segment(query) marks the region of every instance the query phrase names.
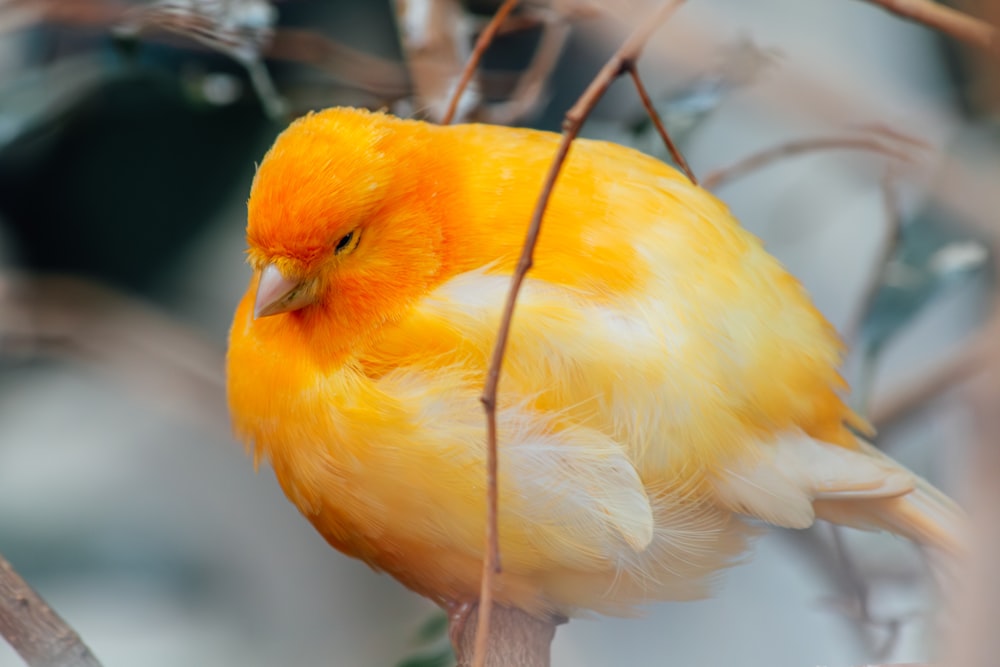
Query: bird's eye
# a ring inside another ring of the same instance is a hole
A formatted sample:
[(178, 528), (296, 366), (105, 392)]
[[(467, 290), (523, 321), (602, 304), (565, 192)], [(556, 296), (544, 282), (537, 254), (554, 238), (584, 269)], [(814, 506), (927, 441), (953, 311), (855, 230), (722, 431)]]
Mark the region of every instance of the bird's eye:
[(356, 245), (357, 237), (357, 230), (353, 230), (342, 237), (338, 242), (335, 248), (335, 253), (340, 254), (350, 250)]

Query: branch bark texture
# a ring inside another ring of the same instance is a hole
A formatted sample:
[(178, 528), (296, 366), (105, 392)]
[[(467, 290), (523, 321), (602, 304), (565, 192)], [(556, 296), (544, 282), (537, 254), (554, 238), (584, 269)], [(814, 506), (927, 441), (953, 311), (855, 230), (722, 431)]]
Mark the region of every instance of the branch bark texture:
[[(489, 636), (486, 647), (484, 667), (550, 667), (550, 648), (556, 628), (556, 622), (537, 618), (517, 609), (495, 605), (490, 612)], [(470, 667), (473, 663), (473, 656), (475, 652), (479, 608), (470, 613), (459, 634), (456, 649), (458, 667)]]
[(74, 630), (68, 626), (14, 570), (10, 563), (0, 556), (0, 633), (26, 662), (29, 667), (101, 667), (99, 662)]

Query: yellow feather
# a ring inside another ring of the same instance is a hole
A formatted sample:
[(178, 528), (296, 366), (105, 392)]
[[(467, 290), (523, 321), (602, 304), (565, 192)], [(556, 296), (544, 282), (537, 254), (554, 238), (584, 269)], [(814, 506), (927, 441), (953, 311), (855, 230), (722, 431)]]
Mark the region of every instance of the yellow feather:
[[(894, 522), (885, 498), (907, 495), (917, 483), (900, 466), (864, 450), (847, 427), (862, 424), (841, 399), (840, 342), (797, 282), (735, 221), (720, 201), (655, 159), (613, 144), (581, 140), (574, 144), (547, 211), (534, 265), (519, 301), (500, 387), (500, 533), (503, 564), (497, 600), (535, 612), (628, 612), (638, 602), (704, 596), (712, 574), (737, 560), (752, 533), (740, 513), (799, 528), (812, 523), (818, 501), (824, 515), (857, 525), (888, 527), (922, 540), (949, 534), (934, 523), (956, 520), (953, 509), (908, 504), (906, 520)], [(333, 109), (297, 121), (281, 136), (258, 170), (249, 205), (250, 262), (257, 271), (233, 323), (228, 363), (229, 397), (237, 432), (270, 460), (286, 493), (331, 544), (440, 602), (470, 600), (478, 594), (485, 518), (485, 426), (478, 398), (524, 232), (558, 139), (549, 133), (478, 125), (441, 127), (350, 109)], [(263, 267), (274, 266), (311, 304), (259, 320), (251, 316)], [(346, 235), (357, 242), (337, 250)]]

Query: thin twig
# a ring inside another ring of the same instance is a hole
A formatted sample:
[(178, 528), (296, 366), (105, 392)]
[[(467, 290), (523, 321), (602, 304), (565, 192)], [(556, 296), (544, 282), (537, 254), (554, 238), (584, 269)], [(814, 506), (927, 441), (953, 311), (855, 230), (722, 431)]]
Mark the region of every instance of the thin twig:
[(1000, 635), (996, 631), (995, 620), (1000, 612), (1000, 579), (997, 575), (996, 563), (1000, 558), (1000, 524), (997, 520), (996, 509), (1000, 504), (1000, 488), (997, 484), (1000, 468), (1000, 411), (996, 408), (1000, 402), (1000, 279), (1000, 272), (994, 272), (992, 279), (991, 317), (983, 333), (976, 339), (979, 344), (979, 375), (969, 387), (966, 397), (975, 433), (973, 444), (967, 451), (966, 477), (963, 481), (971, 522), (967, 530), (967, 540), (971, 548), (969, 557), (963, 562), (961, 576), (955, 580), (959, 594), (954, 611), (955, 619), (949, 639), (950, 653), (946, 664), (963, 667), (995, 664), (1000, 648)]
[(704, 177), (701, 184), (705, 189), (714, 190), (740, 177), (788, 157), (813, 152), (827, 150), (858, 150), (878, 153), (903, 162), (912, 162), (912, 157), (906, 152), (888, 145), (873, 137), (852, 137), (825, 137), (791, 141), (750, 155), (729, 166), (714, 170)]
[(869, 122), (851, 125), (852, 129), (860, 133), (865, 134), (881, 135), (892, 140), (922, 151), (929, 151), (934, 149), (933, 145), (924, 139), (901, 131), (882, 122)]
[(341, 83), (389, 100), (395, 100), (409, 96), (413, 90), (407, 71), (401, 64), (350, 47), (313, 30), (287, 27), (281, 27), (276, 30), (272, 40), (264, 49), (264, 54), (267, 58), (305, 64), (321, 69)]
[[(865, 289), (854, 315), (844, 330), (844, 339), (850, 347), (857, 343), (866, 315), (870, 312), (879, 291), (886, 279), (892, 259), (899, 247), (902, 233), (902, 216), (899, 205), (897, 192), (894, 186), (892, 170), (888, 169), (883, 177), (881, 185), (887, 231), (886, 238), (876, 264), (876, 268)], [(855, 387), (854, 407), (864, 415), (869, 414), (873, 385), (882, 347), (866, 346), (861, 359), (860, 377)]]
[[(468, 47), (472, 24), (466, 20), (466, 11), (459, 0), (393, 0), (400, 40), (419, 110), (435, 122), (443, 117), (453, 83), (457, 78), (468, 55)], [(470, 93), (466, 98), (473, 98), (471, 106), (478, 106), (481, 97)]]
[(513, 9), (519, 4), (519, 0), (505, 0), (485, 28), (478, 37), (472, 52), (465, 64), (455, 89), (452, 93), (447, 109), (441, 120), (441, 125), (448, 125), (452, 122), (462, 95), (479, 64), (486, 50), (492, 42), (500, 26)]
[[(865, 317), (870, 310), (880, 288), (884, 283), (891, 260), (898, 248), (901, 239), (902, 225), (902, 218), (892, 169), (886, 171), (881, 184), (884, 208), (884, 216), (887, 229), (882, 248), (875, 265), (875, 270), (864, 291), (851, 321), (844, 329), (844, 338), (849, 345), (855, 344)], [(867, 404), (863, 407), (867, 412)]]
[(956, 9), (928, 0), (865, 0), (871, 4), (874, 4), (899, 17), (922, 24), (973, 46), (996, 53), (999, 45), (995, 28), (985, 21), (975, 18)]
[(100, 663), (75, 631), (57, 614), (44, 601), (14, 570), (8, 561), (0, 555), (0, 633), (21, 657), (29, 667), (100, 667)]
[[(886, 660), (896, 651), (904, 624), (919, 616), (912, 612), (883, 618), (879, 618), (872, 614), (871, 605), (871, 588), (855, 562), (843, 539), (844, 527), (830, 524), (834, 556), (839, 564), (845, 579), (852, 590), (857, 606), (849, 613), (859, 622), (867, 643), (868, 642), (877, 662), (881, 663)], [(878, 629), (885, 630), (885, 637), (878, 644), (872, 631)]]
[(633, 61), (626, 66), (635, 86), (643, 105), (671, 155), (674, 161), (688, 177), (692, 184), (698, 185), (697, 179), (683, 155), (671, 138), (654, 107), (641, 79), (636, 65)]
[(32, 27), (44, 21), (63, 21), (85, 26), (107, 26), (120, 19), (129, 8), (121, 3), (90, 0), (77, 0), (71, 3), (61, 2), (54, 0), (32, 0), (27, 2), (7, 3), (0, 2), (0, 35)]
[(551, 19), (544, 27), (542, 36), (528, 67), (522, 71), (513, 90), (505, 101), (493, 104), (480, 110), (481, 120), (493, 124), (510, 125), (526, 115), (538, 106), (545, 90), (545, 85), (558, 62), (570, 32), (570, 25), (564, 20)]
[[(872, 645), (876, 661), (883, 662), (896, 650), (905, 618), (899, 617), (877, 619), (871, 613), (870, 586), (858, 568), (843, 539), (842, 527), (831, 525), (834, 554), (840, 565), (857, 603), (856, 614), (862, 628), (867, 629), (866, 638)], [(870, 310), (876, 296), (885, 279), (891, 259), (898, 249), (901, 236), (902, 220), (892, 169), (886, 170), (881, 183), (887, 232), (886, 237), (872, 276), (867, 285), (852, 320), (844, 329), (844, 338), (850, 346), (855, 343), (865, 316)], [(857, 408), (862, 415), (868, 416), (872, 381), (878, 357), (866, 355), (862, 362), (862, 377), (856, 386)], [(879, 628), (885, 630), (885, 639), (876, 647), (871, 631)], [(907, 135), (900, 135), (899, 139), (908, 139)]]
[(273, 38), (277, 14), (267, 2), (230, 2), (220, 6), (192, 4), (184, 5), (162, 0), (151, 4), (133, 7), (124, 16), (116, 31), (121, 36), (136, 37), (151, 26), (179, 34), (231, 58), (246, 69), (252, 86), (266, 113), (273, 119), (285, 119), (289, 109), (286, 101), (278, 92), (262, 59), (262, 53)]
[(526, 275), (533, 263), (534, 250), (539, 236), (543, 216), (552, 194), (554, 187), (571, 145), (588, 116), (615, 79), (627, 71), (630, 64), (635, 62), (652, 34), (672, 16), (684, 0), (667, 0), (639, 25), (600, 71), (579, 99), (567, 113), (564, 121), (562, 138), (545, 179), (531, 219), (520, 258), (512, 278), (490, 363), (486, 383), (481, 398), (487, 418), (487, 476), (488, 492), (486, 540), (487, 546), (483, 567), (473, 666), (482, 667), (485, 663), (494, 578), (501, 569), (498, 534), (497, 434), (496, 413), (497, 391), (500, 373), (517, 298)]
[(843, 539), (842, 526), (830, 524), (833, 548), (834, 553), (840, 564), (846, 580), (851, 588), (858, 604), (857, 613), (861, 620), (866, 623), (872, 622), (870, 610), (869, 587), (867, 583), (859, 572), (856, 564), (848, 552)]

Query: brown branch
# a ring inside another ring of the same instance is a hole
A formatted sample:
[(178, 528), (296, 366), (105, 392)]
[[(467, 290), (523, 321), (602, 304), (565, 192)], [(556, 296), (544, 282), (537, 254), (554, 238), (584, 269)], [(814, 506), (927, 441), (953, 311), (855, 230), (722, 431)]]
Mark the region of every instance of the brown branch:
[(485, 28), (478, 37), (476, 43), (470, 56), (466, 61), (459, 80), (452, 94), (445, 113), (441, 120), (441, 125), (449, 125), (453, 119), (462, 95), (479, 64), (486, 50), (492, 42), (498, 31), (500, 26), (518, 4), (520, 0), (505, 0)]
[(902, 228), (902, 217), (892, 171), (888, 169), (881, 182), (885, 221), (887, 229), (884, 242), (875, 264), (875, 270), (865, 289), (851, 322), (844, 329), (844, 337), (849, 346), (855, 343), (865, 316), (870, 310), (879, 289), (885, 281), (890, 262), (900, 243)]
[(502, 36), (535, 29), (541, 26), (551, 25), (556, 17), (563, 20), (582, 21), (606, 16), (608, 8), (592, 4), (577, 2), (558, 2), (542, 4), (529, 3), (521, 8), (517, 15), (511, 17), (500, 26), (498, 34)]
[(978, 48), (996, 53), (999, 46), (996, 29), (985, 21), (973, 17), (953, 8), (927, 0), (865, 0), (901, 18), (919, 23)]
[(29, 667), (100, 667), (100, 663), (74, 630), (57, 614), (46, 603), (14, 570), (8, 561), (0, 555), (0, 633), (21, 657)]
[[(843, 337), (848, 346), (854, 346), (857, 342), (866, 315), (870, 312), (880, 288), (885, 282), (893, 256), (897, 251), (901, 240), (902, 226), (902, 217), (893, 180), (892, 169), (886, 171), (881, 184), (887, 230), (885, 241), (877, 259), (874, 272), (868, 281), (854, 314), (844, 329)], [(878, 361), (878, 356), (873, 348), (866, 348), (863, 357), (860, 361), (860, 375), (855, 387), (855, 406), (864, 416), (869, 413), (872, 392)]]
[[(882, 618), (875, 617), (871, 609), (871, 587), (858, 567), (844, 541), (844, 526), (829, 524), (832, 538), (833, 556), (839, 565), (844, 579), (849, 587), (856, 603), (856, 607), (850, 611), (849, 615), (859, 622), (865, 639), (879, 664), (888, 659), (897, 648), (904, 625), (918, 616), (916, 613), (900, 614)], [(885, 636), (881, 642), (876, 642), (876, 638), (873, 634), (873, 630), (884, 630)]]
[[(395, 12), (400, 40), (419, 110), (436, 122), (443, 116), (453, 82), (462, 70), (468, 47), (469, 33), (472, 26), (465, 19), (465, 11), (459, 0), (438, 0), (426, 3), (428, 12), (409, 13), (407, 0), (394, 0)], [(413, 22), (419, 17), (420, 24)]]
[(832, 540), (834, 556), (839, 561), (844, 577), (852, 591), (858, 606), (856, 611), (861, 620), (866, 623), (871, 622), (870, 588), (847, 549), (843, 536), (843, 527), (835, 524), (829, 524)]
[(224, 4), (220, 12), (194, 3), (190, 6), (155, 3), (148, 5), (132, 7), (116, 29), (118, 34), (135, 37), (148, 28), (153, 27), (179, 34), (227, 56), (243, 66), (262, 106), (271, 118), (284, 119), (288, 112), (288, 104), (278, 92), (262, 59), (262, 53), (274, 36), (274, 15), (262, 23), (241, 14), (241, 6), (237, 4)]
[(556, 182), (571, 145), (588, 116), (615, 79), (627, 71), (640, 55), (646, 43), (655, 31), (672, 16), (684, 0), (666, 0), (644, 21), (633, 32), (600, 71), (579, 99), (567, 113), (564, 121), (562, 138), (545, 179), (529, 225), (520, 259), (514, 272), (502, 316), (496, 341), (491, 357), (486, 383), (481, 398), (487, 418), (487, 476), (488, 498), (487, 509), (486, 554), (484, 559), (473, 666), (484, 667), (488, 640), (494, 577), (501, 570), (498, 534), (497, 433), (496, 408), (499, 377), (517, 298), (526, 275), (531, 267), (543, 217)]
[(627, 70), (631, 77), (644, 107), (676, 164), (681, 168), (693, 185), (698, 185), (697, 179), (683, 155), (671, 138), (654, 107), (651, 100), (639, 75), (636, 64), (632, 62), (627, 65)]
[(276, 29), (273, 39), (263, 52), (269, 58), (306, 64), (323, 70), (341, 82), (369, 93), (393, 100), (408, 96), (412, 89), (408, 74), (401, 64), (363, 52), (338, 42), (312, 30), (286, 27)]
[(906, 151), (890, 146), (874, 137), (827, 137), (792, 141), (755, 153), (728, 166), (714, 170), (704, 177), (702, 184), (705, 189), (714, 190), (734, 180), (786, 158), (812, 152), (827, 150), (856, 150), (878, 153), (903, 162), (912, 162), (912, 157)]
[(1000, 580), (995, 566), (1000, 558), (1000, 523), (997, 519), (997, 509), (1000, 505), (1000, 486), (996, 483), (1000, 474), (1000, 379), (1000, 274), (993, 275), (992, 318), (980, 338), (979, 375), (969, 388), (967, 396), (975, 434), (972, 445), (968, 450), (963, 490), (971, 521), (967, 531), (967, 538), (971, 547), (970, 556), (963, 564), (956, 583), (959, 594), (954, 610), (955, 618), (949, 640), (950, 649), (947, 664), (957, 667), (975, 667), (995, 664), (1000, 648), (1000, 634), (996, 630), (995, 620), (1000, 612)]
[(516, 609), (500, 606), (494, 606), (491, 613), (490, 637), (485, 654), (477, 654), (478, 636), (478, 608), (470, 611), (469, 622), (463, 625), (456, 642), (457, 667), (471, 667), (473, 659), (479, 655), (485, 655), (479, 663), (483, 667), (550, 667), (550, 647), (558, 621), (540, 619)]
[(480, 112), (481, 120), (494, 124), (509, 125), (535, 108), (542, 96), (545, 84), (558, 62), (570, 32), (569, 23), (559, 20), (551, 20), (545, 24), (541, 40), (530, 64), (520, 75), (516, 85), (506, 101), (491, 105)]
[(880, 135), (899, 143), (907, 145), (912, 148), (924, 151), (934, 150), (934, 146), (922, 138), (903, 132), (881, 122), (870, 122), (852, 125), (852, 129), (864, 134)]
[[(408, 69), (400, 63), (366, 53), (336, 41), (314, 30), (277, 26), (268, 41), (260, 46), (262, 56), (268, 59), (299, 63), (322, 70), (341, 84), (374, 96), (377, 100), (371, 106), (383, 106), (411, 96), (414, 87)], [(119, 26), (135, 7), (106, 0), (78, 0), (72, 4), (51, 0), (24, 0), (9, 9), (0, 2), (0, 35), (46, 22), (88, 29), (117, 29), (120, 34), (129, 34), (128, 29)], [(486, 120), (506, 125), (532, 107), (539, 95), (537, 90), (552, 70), (562, 47), (568, 27), (560, 23), (561, 30), (548, 28), (533, 65), (520, 76), (513, 72), (500, 71), (484, 73), (480, 76), (483, 92), (492, 97), (506, 95), (512, 89), (523, 98), (502, 104)], [(175, 16), (176, 30), (149, 21), (142, 25), (141, 38), (145, 41), (196, 51), (214, 49), (212, 45), (191, 35), (191, 31), (206, 32), (208, 25), (178, 23)], [(421, 63), (421, 74), (434, 80), (446, 80), (454, 74), (449, 63), (430, 59)], [(273, 99), (259, 63), (249, 68), (249, 74), (264, 91), (267, 99)], [(504, 33), (513, 21), (509, 20), (501, 27), (500, 35)], [(555, 14), (548, 10), (542, 17)]]
[(24, 0), (4, 6), (0, 1), (0, 14), (7, 20), (0, 20), (0, 34), (31, 27), (45, 21), (67, 23), (79, 26), (104, 28), (119, 21), (131, 7), (127, 4), (110, 0), (79, 0), (69, 3), (56, 0)]

